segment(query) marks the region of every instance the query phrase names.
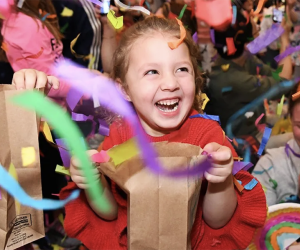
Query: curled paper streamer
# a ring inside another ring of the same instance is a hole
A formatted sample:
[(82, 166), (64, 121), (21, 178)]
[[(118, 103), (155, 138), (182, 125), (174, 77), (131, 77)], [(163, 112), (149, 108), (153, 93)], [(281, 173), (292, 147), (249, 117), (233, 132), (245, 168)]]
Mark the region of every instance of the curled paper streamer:
[(179, 16), (178, 17), (179, 20), (181, 20), (187, 7), (187, 5), (186, 3), (180, 12)]
[[(207, 158), (202, 162), (192, 168), (178, 170), (176, 171), (170, 171), (162, 167), (159, 162), (157, 154), (148, 140), (133, 109), (128, 102), (124, 100), (121, 93), (117, 89), (114, 82), (112, 80), (102, 76), (94, 74), (90, 72), (78, 69), (75, 65), (70, 62), (65, 61), (59, 63), (54, 69), (60, 76), (66, 80), (75, 88), (83, 94), (91, 95), (96, 93), (103, 106), (106, 106), (114, 112), (123, 116), (131, 125), (136, 135), (135, 139), (140, 149), (141, 155), (146, 167), (147, 167), (154, 173), (173, 177), (201, 175), (211, 167), (211, 163)], [(82, 84), (82, 81), (88, 81), (89, 85)]]
[(220, 125), (221, 124), (219, 116), (212, 115), (202, 114), (198, 114), (196, 115), (190, 116), (190, 118), (203, 118), (205, 119), (217, 121)]
[(80, 191), (78, 190), (73, 191), (71, 195), (65, 200), (61, 201), (46, 199), (37, 200), (33, 199), (25, 193), (25, 192), (16, 180), (6, 171), (4, 167), (0, 164), (0, 186), (4, 189), (21, 204), (25, 206), (28, 206), (36, 209), (43, 210), (53, 210), (58, 209), (63, 207), (69, 202), (75, 199), (79, 196)]
[(207, 104), (210, 100), (205, 93), (201, 93), (201, 98), (203, 102), (202, 105), (201, 109), (202, 107), (202, 110), (204, 110)]
[(262, 140), (257, 154), (260, 156), (261, 156), (265, 147), (266, 146), (269, 139), (271, 135), (272, 131), (272, 129), (267, 127), (265, 127), (265, 128)]
[(197, 32), (195, 32), (192, 37), (194, 42), (197, 43), (198, 41), (198, 39)]
[(240, 22), (240, 24), (238, 25), (243, 26), (244, 26), (248, 24), (250, 20), (250, 17), (247, 11), (243, 11), (243, 14), (246, 19), (247, 19), (246, 22), (247, 23)]
[[(41, 93), (34, 91), (30, 91), (14, 97), (12, 99), (13, 102), (29, 109), (35, 110), (38, 114), (46, 118), (50, 125), (55, 128), (56, 131), (61, 138), (65, 138), (65, 141), (68, 147), (71, 151), (76, 156), (79, 161), (86, 178), (90, 185), (89, 189), (87, 190), (90, 197), (94, 200), (97, 207), (103, 211), (109, 211), (110, 207), (110, 203), (103, 197), (98, 195), (103, 191), (102, 186), (98, 182), (93, 182), (94, 176), (93, 172), (94, 168), (90, 159), (86, 152), (87, 148), (85, 143), (82, 143), (81, 137), (82, 137), (78, 127), (74, 124), (67, 114), (61, 108), (61, 107), (44, 97)], [(71, 74), (76, 75), (74, 72)], [(79, 191), (76, 193), (79, 194)]]
[(44, 49), (42, 46), (41, 49), (38, 53), (24, 57), (25, 58), (19, 58), (15, 60), (18, 61), (25, 59), (29, 59), (30, 58), (35, 59), (39, 58), (42, 54), (44, 50)]
[(277, 108), (277, 115), (280, 116), (281, 116), (283, 108), (285, 98), (284, 94), (281, 99), (280, 103), (278, 103)]
[(178, 19), (176, 19), (180, 27), (180, 38), (177, 40), (172, 42), (168, 42), (168, 45), (172, 50), (177, 48), (181, 43), (182, 45), (182, 43), (186, 36), (186, 30), (183, 26), (181, 21)]
[(273, 24), (271, 28), (266, 31), (265, 33), (261, 34), (251, 42), (247, 45), (247, 47), (252, 54), (256, 54), (257, 53), (279, 38), (284, 32), (284, 28), (279, 24)]
[(284, 52), (275, 57), (274, 58), (274, 59), (277, 63), (286, 57), (290, 55), (295, 52), (296, 52), (300, 50), (300, 44), (299, 46), (293, 47), (289, 46)]
[(77, 58), (82, 58), (84, 60), (90, 59), (91, 58), (91, 54), (87, 55), (81, 55), (77, 54), (73, 48), (75, 45), (80, 35), (79, 33), (76, 38), (71, 41), (70, 46), (71, 53)]
[(242, 42), (236, 41), (236, 40), (239, 34), (243, 34), (245, 32), (243, 30), (239, 30), (236, 34), (234, 38), (234, 42), (236, 42), (236, 44), (240, 44)]
[(232, 55), (236, 52), (236, 48), (234, 44), (234, 41), (232, 37), (227, 37), (226, 40), (227, 47), (228, 51), (227, 50), (227, 55)]
[[(141, 6), (133, 6), (131, 7), (122, 3), (118, 0), (114, 0), (116, 6), (120, 8), (121, 11), (128, 11), (132, 10), (139, 11), (147, 15), (150, 15), (150, 11)], [(92, 0), (88, 0), (90, 1)]]
[(255, 11), (252, 10), (251, 13), (251, 15), (255, 15), (259, 14), (262, 9), (264, 5), (265, 0), (259, 0), (258, 6), (257, 7)]
[(291, 151), (295, 157), (296, 156), (298, 158), (300, 158), (300, 154), (296, 153), (290, 146), (288, 143), (286, 143), (285, 150), (287, 156), (289, 157), (289, 151)]

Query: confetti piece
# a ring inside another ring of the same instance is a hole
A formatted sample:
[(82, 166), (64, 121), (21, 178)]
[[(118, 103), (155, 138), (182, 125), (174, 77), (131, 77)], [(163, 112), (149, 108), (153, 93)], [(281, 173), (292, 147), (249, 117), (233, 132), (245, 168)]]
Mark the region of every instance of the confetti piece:
[(266, 112), (266, 113), (270, 113), (270, 111), (268, 101), (267, 99), (264, 99), (264, 105)]
[(247, 11), (243, 10), (243, 12), (242, 12), (244, 16), (246, 19), (246, 23), (240, 22), (239, 26), (240, 25), (241, 26), (245, 26), (249, 23), (250, 19), (250, 17)]
[(25, 147), (27, 148), (22, 148), (21, 151), (22, 161), (22, 165), (25, 167), (27, 167), (34, 163), (36, 160), (36, 156), (34, 147)]
[(232, 173), (234, 175), (240, 171), (240, 170), (244, 170), (246, 171), (254, 165), (250, 162), (244, 162), (238, 161), (234, 161)]
[(235, 187), (237, 188), (240, 193), (244, 190), (244, 187), (240, 184), (240, 180), (239, 182), (235, 177), (233, 179)]
[(263, 151), (264, 150), (271, 135), (272, 129), (267, 127), (265, 127), (265, 128), (261, 144), (260, 145), (259, 149), (257, 154), (260, 156), (262, 155)]
[(192, 37), (194, 42), (197, 43), (198, 41), (198, 37), (197, 32), (195, 32)]
[(187, 4), (185, 4), (180, 12), (179, 16), (178, 17), (179, 20), (181, 20), (187, 7)]
[(265, 0), (259, 0), (259, 2), (255, 11), (252, 10), (251, 15), (255, 15), (259, 14), (262, 9), (264, 5)]
[[(103, 197), (98, 195), (103, 191), (102, 185), (101, 187), (100, 183), (93, 182), (93, 172), (94, 168), (91, 162), (89, 157), (86, 152), (87, 148), (84, 142), (84, 145), (81, 140), (82, 136), (77, 126), (76, 126), (62, 108), (48, 99), (44, 97), (41, 93), (35, 91), (25, 92), (20, 95), (12, 97), (13, 102), (29, 109), (34, 110), (40, 115), (46, 118), (50, 125), (55, 128), (55, 130), (61, 138), (66, 138), (66, 143), (68, 147), (71, 151), (77, 158), (81, 166), (88, 183), (90, 183), (89, 189), (87, 189), (89, 196), (95, 201), (95, 205), (102, 211), (109, 211), (110, 207), (110, 203)], [(66, 200), (69, 201), (73, 198), (77, 198), (79, 194), (78, 190), (71, 198)], [(67, 203), (63, 202), (61, 203), (53, 203), (58, 204), (57, 208), (61, 207)], [(52, 207), (47, 203), (49, 207), (45, 206), (41, 209), (49, 209)], [(82, 73), (81, 70), (77, 70), (77, 72), (72, 74), (75, 75), (79, 72)], [(41, 204), (45, 205), (45, 203)]]
[[(194, 176), (198, 176), (202, 174), (206, 171), (211, 168), (211, 162), (204, 156), (204, 160), (192, 168), (181, 168), (180, 170), (172, 171), (166, 169), (162, 166), (157, 158), (157, 154), (147, 138), (144, 131), (141, 126), (135, 112), (132, 107), (123, 97), (119, 90), (115, 86), (115, 84), (112, 80), (102, 76), (94, 74), (89, 71), (78, 70), (78, 67), (69, 61), (64, 61), (58, 63), (54, 69), (56, 73), (60, 75), (62, 79), (64, 79), (71, 83), (73, 87), (85, 94), (91, 95), (96, 92), (104, 107), (109, 107), (114, 112), (123, 116), (131, 125), (136, 135), (136, 140), (141, 152), (141, 156), (146, 166), (154, 173), (171, 177)], [(82, 85), (82, 80), (89, 81), (89, 85)]]
[(183, 26), (181, 21), (178, 19), (176, 19), (179, 25), (180, 29), (180, 38), (175, 41), (171, 42), (168, 42), (168, 45), (172, 50), (177, 48), (181, 43), (182, 45), (183, 40), (186, 38), (186, 30)]
[(66, 29), (69, 27), (69, 23), (67, 23), (62, 27), (61, 27), (60, 31), (61, 33), (65, 33)]
[(69, 17), (73, 16), (73, 10), (70, 9), (66, 7), (64, 7), (64, 8), (60, 15), (64, 17)]
[(266, 114), (262, 113), (256, 120), (255, 122), (255, 126), (257, 127), (259, 131), (263, 131), (265, 129), (266, 125), (264, 124), (259, 124), (259, 123), (264, 116)]
[(90, 59), (88, 66), (88, 69), (93, 69), (93, 68), (96, 58), (95, 56), (92, 56)]
[(41, 19), (42, 22), (46, 20), (47, 19), (53, 19), (57, 18), (57, 15), (55, 14), (51, 14), (46, 12), (46, 11), (39, 9), (39, 13), (42, 18)]
[(123, 16), (117, 17), (115, 16), (115, 12), (112, 10), (111, 9), (107, 15), (108, 20), (109, 20), (113, 27), (117, 30), (123, 27)]
[(150, 11), (146, 9), (143, 7), (139, 6), (135, 6), (131, 7), (122, 3), (118, 0), (114, 0), (116, 6), (120, 8), (121, 11), (127, 11), (134, 10), (139, 11), (147, 15), (150, 15)]
[(69, 168), (70, 166), (71, 155), (70, 154), (68, 150), (66, 150), (66, 146), (65, 141), (64, 139), (57, 139), (55, 140), (57, 145), (58, 145), (58, 150), (59, 150), (63, 165), (65, 168)]
[(99, 152), (99, 153), (92, 155), (92, 157), (91, 158), (93, 162), (98, 163), (102, 163), (107, 162), (111, 159), (110, 158), (107, 152), (102, 150), (102, 151)]
[(202, 110), (204, 110), (207, 104), (210, 100), (205, 93), (201, 93), (201, 99), (203, 103), (202, 104)]
[(58, 165), (57, 164), (55, 171), (57, 173), (65, 175), (71, 176), (70, 171), (70, 170), (62, 166)]
[(87, 55), (80, 55), (76, 53), (74, 49), (73, 49), (80, 35), (79, 33), (77, 36), (77, 37), (72, 40), (70, 44), (70, 49), (72, 54), (77, 58), (82, 58), (83, 60), (87, 60), (91, 58), (91, 54)]
[(47, 122), (45, 121), (43, 121), (42, 124), (42, 130), (47, 140), (54, 143), (53, 138), (51, 133), (50, 128)]
[(227, 55), (233, 55), (236, 51), (236, 49), (233, 38), (232, 37), (228, 38), (227, 36), (226, 40), (227, 48), (228, 48)]
[(277, 108), (277, 115), (280, 116), (281, 116), (283, 108), (285, 97), (285, 95), (283, 95), (281, 99), (280, 103), (278, 103)]
[(116, 166), (133, 157), (139, 154), (140, 151), (139, 150), (134, 139), (131, 139), (119, 145), (114, 147), (111, 149), (107, 151), (107, 153), (114, 163), (115, 165)]
[(276, 70), (275, 73), (273, 70), (272, 72), (272, 76), (275, 80), (280, 81), (281, 79), (282, 78), (278, 75), (282, 72), (283, 66), (284, 65), (280, 65)]
[(39, 58), (42, 54), (44, 50), (44, 49), (42, 46), (41, 49), (37, 54), (30, 55), (23, 58), (19, 58), (15, 60), (18, 61), (25, 59), (31, 59), (29, 58), (35, 59)]
[(100, 134), (105, 136), (109, 136), (109, 134), (110, 130), (108, 125), (104, 120), (98, 119), (99, 123), (99, 132)]
[(202, 118), (210, 120), (216, 121), (220, 124), (221, 124), (219, 116), (213, 115), (202, 114), (198, 114), (196, 115), (190, 116), (190, 118)]
[(274, 59), (277, 63), (286, 57), (300, 50), (300, 44), (299, 46), (293, 47), (289, 46), (284, 52), (275, 57), (274, 58)]
[(248, 190), (252, 190), (258, 183), (258, 182), (254, 177), (249, 183), (244, 186), (244, 189)]
[(225, 64), (220, 66), (222, 67), (220, 68), (224, 71), (223, 72), (229, 71), (228, 70), (230, 66), (230, 64)]
[(237, 7), (238, 6), (234, 5), (232, 7), (233, 14), (232, 23), (230, 24), (234, 25), (236, 23), (237, 11)]
[(239, 34), (243, 34), (245, 32), (243, 30), (239, 30), (236, 34), (234, 38), (234, 42), (237, 44), (238, 44), (242, 43), (240, 41), (236, 41), (237, 38)]
[(210, 36), (213, 44), (215, 45), (216, 44), (215, 41), (215, 33), (214, 29), (210, 29)]
[(82, 94), (75, 89), (74, 88), (70, 88), (70, 89), (67, 95), (66, 100), (66, 101), (68, 105), (72, 112), (74, 110), (80, 100), (83, 96)]
[(283, 34), (284, 30), (284, 28), (279, 24), (273, 24), (270, 29), (268, 29), (265, 33), (261, 34), (251, 42), (247, 45), (248, 50), (253, 54), (256, 54), (264, 48), (276, 40)]
[(252, 117), (253, 117), (254, 113), (255, 112), (249, 111), (251, 112), (246, 112), (245, 115), (246, 118), (248, 119)]
[(223, 92), (221, 93), (224, 93), (232, 91), (233, 87), (232, 89), (232, 86), (226, 86), (228, 87), (223, 87), (221, 91)]

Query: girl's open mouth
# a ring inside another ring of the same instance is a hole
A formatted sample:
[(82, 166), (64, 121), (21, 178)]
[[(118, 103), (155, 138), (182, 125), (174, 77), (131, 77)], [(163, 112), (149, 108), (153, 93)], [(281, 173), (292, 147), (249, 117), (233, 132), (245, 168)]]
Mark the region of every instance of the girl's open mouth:
[(156, 102), (155, 104), (158, 109), (163, 112), (173, 112), (177, 110), (178, 108), (179, 103), (179, 99), (172, 99), (170, 100), (164, 100)]

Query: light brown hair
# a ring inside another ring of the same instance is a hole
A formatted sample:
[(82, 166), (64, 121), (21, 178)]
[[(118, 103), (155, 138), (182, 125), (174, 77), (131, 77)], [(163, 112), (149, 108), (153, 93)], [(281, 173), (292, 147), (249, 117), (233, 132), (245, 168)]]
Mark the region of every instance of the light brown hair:
[[(129, 54), (135, 41), (143, 36), (148, 35), (154, 32), (157, 32), (174, 35), (178, 40), (180, 37), (180, 28), (176, 20), (170, 20), (154, 16), (150, 16), (144, 20), (139, 22), (132, 26), (124, 32), (121, 38), (120, 43), (117, 49), (114, 54), (113, 59), (113, 67), (112, 71), (111, 76), (114, 80), (121, 79), (124, 89), (127, 90), (127, 87), (125, 81), (125, 77), (128, 70), (129, 64)], [(200, 71), (198, 68), (198, 64), (200, 63), (200, 54), (197, 46), (194, 42), (188, 31), (183, 42), (187, 45), (189, 52), (190, 57), (193, 67), (195, 74), (195, 96), (193, 108), (202, 113), (202, 101), (200, 96), (203, 85), (203, 82)]]
[[(31, 1), (25, 1), (22, 8), (17, 8), (17, 4), (19, 0), (15, 0), (15, 5), (13, 6), (11, 11), (16, 13), (20, 12), (25, 14), (31, 17), (35, 20), (41, 18), (39, 11), (40, 10), (50, 14), (51, 15), (56, 14), (56, 11), (52, 3), (52, 0), (39, 0), (39, 4), (37, 8), (31, 4)], [(63, 37), (60, 32), (59, 27), (57, 16), (56, 18), (46, 19), (46, 20), (42, 22), (52, 34), (58, 42), (62, 37)], [(5, 53), (2, 48), (1, 50), (0, 48), (0, 60), (3, 61), (7, 61)], [(3, 41), (3, 37), (1, 33), (0, 34), (0, 45), (1, 47)], [(3, 25), (3, 21), (1, 18), (0, 20), (0, 29), (1, 31)], [(24, 29), (29, 29), (32, 27), (24, 27)]]

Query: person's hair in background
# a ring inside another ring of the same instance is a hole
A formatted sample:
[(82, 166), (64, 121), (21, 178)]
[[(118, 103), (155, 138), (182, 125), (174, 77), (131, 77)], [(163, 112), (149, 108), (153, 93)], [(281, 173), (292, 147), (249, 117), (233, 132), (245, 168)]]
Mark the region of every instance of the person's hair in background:
[(289, 112), (292, 124), (292, 126), (294, 137), (296, 141), (300, 148), (300, 100), (299, 96), (298, 98), (293, 100), (293, 98), (292, 96), (300, 91), (300, 81), (294, 88), (289, 98)]
[[(160, 32), (163, 34), (169, 33), (170, 34), (174, 34), (179, 40), (180, 34), (179, 26), (176, 20), (168, 20), (164, 18), (152, 17), (150, 18), (146, 18), (145, 22), (138, 23), (134, 26), (130, 27), (123, 35), (120, 40), (120, 44), (117, 50), (115, 51), (113, 61), (113, 67), (111, 76), (114, 80), (121, 79), (122, 83), (125, 84), (125, 78), (129, 65), (129, 55), (133, 45), (136, 40), (144, 36), (149, 36), (153, 32)], [(201, 91), (203, 86), (203, 82), (200, 71), (198, 67), (200, 61), (198, 48), (194, 42), (188, 31), (183, 42), (187, 45), (195, 74), (195, 80), (196, 92), (193, 108), (202, 113), (202, 108)], [(126, 90), (128, 86), (124, 85), (124, 89)]]
[[(40, 15), (40, 10), (44, 16), (47, 12), (51, 15), (56, 15), (56, 12), (51, 0), (24, 0), (22, 7), (23, 8), (18, 8), (18, 3), (23, 0), (15, 0), (15, 4), (16, 5), (12, 6), (12, 11), (17, 13), (20, 12), (25, 14), (33, 18), (34, 19), (40, 19), (44, 17)], [(58, 42), (62, 37), (63, 37), (60, 32), (57, 17), (52, 17), (54, 18), (43, 20), (43, 23), (53, 35)], [(4, 49), (0, 49), (0, 60), (5, 61), (7, 61)], [(0, 31), (0, 45), (2, 45), (3, 41), (3, 37)], [(0, 19), (0, 30), (2, 29), (3, 23), (3, 19)], [(24, 27), (25, 30), (29, 27)]]

